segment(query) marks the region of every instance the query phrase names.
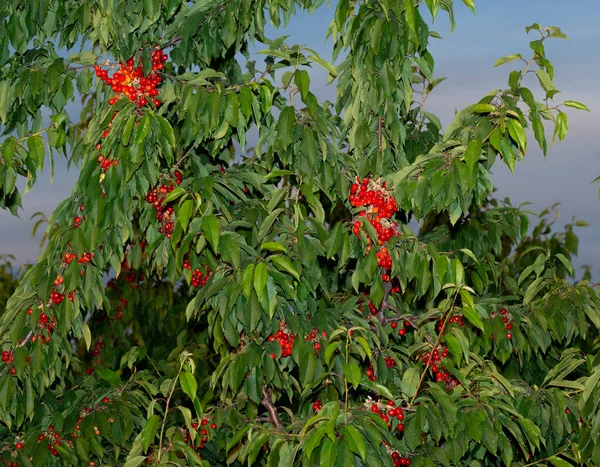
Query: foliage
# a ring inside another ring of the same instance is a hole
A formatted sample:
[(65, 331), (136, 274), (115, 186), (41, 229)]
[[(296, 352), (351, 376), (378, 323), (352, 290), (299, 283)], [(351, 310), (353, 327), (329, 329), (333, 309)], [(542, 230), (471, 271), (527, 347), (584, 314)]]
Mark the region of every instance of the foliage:
[(3, 261), (0, 265), (0, 314), (3, 312), (7, 301), (12, 295), (17, 288), (18, 282), (12, 264), (11, 260), (14, 260), (14, 257), (10, 255), (0, 255), (0, 261)]
[[(572, 224), (561, 234), (551, 234), (547, 216), (529, 233), (530, 212), (494, 199), (489, 170), (499, 158), (513, 171), (528, 150), (528, 128), (545, 154), (548, 148), (544, 122), (554, 126), (554, 138), (563, 139), (569, 127), (565, 107), (588, 110), (573, 100), (555, 105), (554, 69), (544, 50), (549, 39), (565, 37), (558, 28), (532, 25), (531, 60), (514, 54), (497, 61), (524, 63), (509, 74), (508, 88), (493, 91), (457, 114), (447, 131), (424, 107), (425, 97), (438, 86), (428, 40), (438, 37), (421, 15), (444, 10), (454, 23), (452, 0), (384, 2), (338, 2), (330, 29), (336, 68), (307, 47), (265, 37), (264, 24), (290, 22), (297, 8), (315, 12), (323, 2), (312, 0), (200, 2), (173, 0), (75, 2), (39, 0), (32, 9), (10, 0), (0, 10), (0, 122), (1, 126), (0, 204), (16, 213), (21, 201), (15, 182), (23, 176), (29, 189), (42, 167), (58, 153), (81, 169), (72, 193), (48, 219), (45, 251), (21, 280), (0, 321), (0, 344), (5, 364), (0, 374), (0, 457), (6, 465), (229, 465), (600, 466), (599, 354), (600, 301), (588, 280), (574, 282), (571, 260), (578, 247)], [(310, 68), (325, 68), (337, 90), (336, 103), (319, 102), (310, 89)], [(248, 56), (249, 42), (266, 43), (264, 69)], [(75, 123), (66, 109), (77, 98), (83, 101), (82, 121)], [(527, 75), (536, 75), (543, 95), (525, 86)], [(254, 151), (245, 151), (250, 131), (259, 133)], [(410, 229), (408, 220), (420, 222), (419, 233)]]

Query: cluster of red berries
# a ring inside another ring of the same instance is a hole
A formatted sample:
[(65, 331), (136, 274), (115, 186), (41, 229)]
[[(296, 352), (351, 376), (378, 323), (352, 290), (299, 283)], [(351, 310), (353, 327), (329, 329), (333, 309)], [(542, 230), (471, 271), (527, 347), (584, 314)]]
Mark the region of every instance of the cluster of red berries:
[(381, 400), (375, 401), (369, 397), (368, 397), (364, 405), (366, 409), (371, 411), (373, 413), (379, 415), (382, 420), (388, 425), (388, 429), (392, 429), (392, 420), (396, 419), (399, 422), (397, 428), (398, 431), (404, 431), (404, 423), (402, 423), (404, 419), (404, 413), (402, 407), (395, 407), (394, 401), (390, 400), (385, 404), (380, 401)]
[[(13, 351), (9, 351), (5, 350), (6, 351), (2, 351), (1, 358), (2, 360), (5, 364), (7, 366), (12, 365), (10, 364), (14, 362), (14, 355)], [(13, 367), (15, 366), (10, 366), (9, 371), (10, 375), (15, 375), (17, 370)]]
[(421, 356), (427, 367), (431, 370), (435, 377), (435, 382), (445, 382), (448, 390), (449, 390), (457, 386), (459, 382), (446, 370), (444, 366), (440, 365), (441, 360), (447, 358), (449, 353), (448, 348), (446, 347), (441, 351), (441, 354), (437, 348), (432, 351), (434, 352), (427, 352)]
[(385, 363), (387, 368), (390, 369), (396, 366), (396, 362), (393, 357), (390, 356), (383, 359)]
[[(212, 273), (211, 269), (207, 266), (204, 266), (205, 271), (203, 272), (197, 268), (193, 270), (191, 280), (191, 286), (196, 287), (204, 286), (208, 281)], [(183, 268), (187, 270), (191, 270), (191, 266), (189, 260), (185, 259), (183, 263)]]
[(54, 305), (60, 305), (64, 299), (65, 299), (66, 295), (55, 290), (54, 286), (53, 288), (50, 295), (50, 299)]
[[(377, 253), (378, 265), (387, 270), (391, 270), (391, 257), (384, 243), (388, 241), (394, 236), (399, 235), (397, 228), (397, 223), (389, 219), (399, 210), (394, 198), (387, 189), (386, 184), (379, 178), (375, 180), (371, 177), (367, 177), (361, 180), (357, 177), (356, 182), (351, 185), (349, 199), (352, 206), (365, 208), (359, 212), (359, 217), (364, 217), (376, 230), (378, 238), (378, 245), (379, 249)], [(360, 231), (362, 227), (362, 222), (358, 220), (354, 222), (353, 231), (356, 236), (360, 238)], [(370, 238), (367, 237), (367, 253), (370, 249)]]
[(392, 459), (394, 467), (406, 466), (410, 466), (412, 462), (410, 458), (402, 456), (396, 449), (391, 447), (389, 443), (382, 439), (382, 443), (385, 447), (387, 451)]
[[(175, 221), (174, 210), (172, 206), (168, 206), (165, 200), (170, 192), (171, 192), (176, 188), (172, 180), (165, 180), (160, 186), (152, 189), (152, 191), (147, 194), (146, 201), (154, 207), (156, 219), (161, 223), (161, 225), (158, 229), (159, 233), (163, 234), (170, 239), (175, 225)], [(180, 185), (183, 177), (182, 173), (178, 170), (174, 171), (176, 185)]]
[[(271, 334), (268, 338), (268, 342), (276, 341), (280, 344), (281, 348), (281, 357), (287, 357), (291, 356), (293, 346), (295, 339), (294, 333), (288, 330), (286, 323), (280, 322), (280, 328), (273, 337)], [(276, 354), (271, 354), (271, 358), (276, 358)]]
[[(85, 217), (85, 216), (76, 215), (73, 220), (73, 224), (74, 228), (78, 228), (86, 218)], [(81, 204), (79, 208), (79, 211), (82, 212), (84, 211), (84, 204)]]
[(53, 425), (49, 425), (47, 429), (46, 434), (40, 434), (38, 438), (38, 444), (46, 439), (49, 441), (47, 446), (52, 455), (59, 456), (59, 453), (55, 446), (61, 446), (61, 437), (59, 433), (55, 431)]
[[(452, 324), (456, 324), (460, 327), (464, 327), (464, 324), (461, 315), (454, 315), (456, 316), (451, 316), (448, 320), (448, 325)], [(444, 327), (444, 320), (440, 319), (438, 323), (437, 328), (438, 332), (442, 333), (443, 335)]]
[[(406, 334), (407, 330), (411, 325), (412, 324), (408, 321), (404, 321), (403, 325), (404, 326), (399, 329), (398, 330), (398, 334), (399, 336), (403, 336)], [(390, 325), (393, 330), (396, 330), (398, 327), (398, 323), (397, 321), (393, 321)]]
[(502, 308), (501, 312), (502, 320), (505, 325), (505, 328), (509, 331), (507, 335), (507, 339), (512, 339), (513, 336), (511, 331), (513, 326), (512, 321), (512, 316), (508, 314), (508, 312), (506, 308)]
[(312, 405), (312, 408), (315, 412), (319, 412), (322, 408), (322, 404), (320, 400), (318, 399), (314, 401)]
[[(192, 429), (198, 429), (201, 436), (200, 440), (200, 444), (198, 445), (198, 449), (201, 450), (205, 448), (205, 443), (209, 442), (209, 437), (211, 434), (210, 430), (217, 431), (217, 425), (213, 422), (209, 422), (208, 418), (202, 418), (199, 424), (195, 422), (191, 424)], [(193, 446), (193, 441), (190, 434), (186, 431), (184, 439), (185, 442)]]
[[(103, 349), (104, 349), (105, 345), (103, 341), (103, 337), (99, 336), (93, 348), (89, 352), (90, 357), (94, 360), (92, 363), (98, 365), (102, 365), (103, 361), (100, 354)], [(88, 367), (86, 370), (86, 374), (90, 375), (94, 374), (95, 371), (93, 367)]]
[[(54, 316), (50, 319), (46, 313), (42, 312), (38, 320), (38, 327), (41, 331), (46, 333), (47, 337), (43, 334), (34, 335), (30, 338), (32, 343), (36, 341), (39, 338), (44, 345), (50, 341), (50, 337), (57, 323), (56, 317)], [(28, 309), (28, 314), (32, 313), (32, 309)]]
[(146, 106), (151, 100), (157, 108), (162, 102), (156, 98), (158, 94), (157, 86), (162, 82), (162, 78), (156, 72), (163, 69), (168, 57), (157, 45), (152, 56), (152, 70), (148, 75), (144, 76), (143, 68), (141, 63), (134, 69), (135, 60), (131, 58), (124, 63), (110, 66), (114, 68), (118, 66), (119, 70), (115, 71), (112, 76), (108, 76), (108, 71), (97, 65), (94, 67), (97, 77), (110, 86), (115, 93), (114, 97), (109, 100), (109, 104), (114, 105), (121, 96), (127, 97), (131, 102), (137, 103), (138, 107)]
[[(63, 259), (67, 266), (69, 264), (74, 260), (79, 260), (77, 261), (81, 264), (90, 263), (91, 259), (95, 257), (95, 253), (90, 253), (88, 252), (84, 253), (78, 258), (77, 254), (68, 252), (67, 252), (63, 255)], [(54, 284), (57, 285), (59, 284)]]
[(311, 341), (313, 344), (315, 350), (317, 351), (321, 350), (321, 336), (326, 338), (327, 334), (326, 331), (319, 332), (316, 328), (313, 328), (313, 330), (309, 332), (308, 336), (304, 336), (306, 341)]
[(410, 458), (406, 457), (402, 457), (398, 451), (393, 451), (391, 455), (393, 462), (394, 467), (406, 466), (410, 466), (412, 462)]
[(374, 372), (373, 365), (372, 361), (369, 365), (369, 366), (365, 373), (366, 373), (367, 378), (371, 381), (375, 381), (376, 380), (376, 376)]

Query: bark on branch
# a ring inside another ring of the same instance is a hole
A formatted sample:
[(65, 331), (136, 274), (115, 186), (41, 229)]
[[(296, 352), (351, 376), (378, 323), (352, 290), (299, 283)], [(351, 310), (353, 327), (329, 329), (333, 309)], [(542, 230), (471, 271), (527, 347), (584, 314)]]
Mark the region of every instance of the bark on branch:
[(269, 414), (269, 418), (271, 422), (275, 428), (279, 429), (284, 428), (278, 417), (276, 408), (272, 401), (272, 395), (271, 390), (266, 386), (268, 385), (263, 385), (262, 390), (262, 404), (267, 410)]

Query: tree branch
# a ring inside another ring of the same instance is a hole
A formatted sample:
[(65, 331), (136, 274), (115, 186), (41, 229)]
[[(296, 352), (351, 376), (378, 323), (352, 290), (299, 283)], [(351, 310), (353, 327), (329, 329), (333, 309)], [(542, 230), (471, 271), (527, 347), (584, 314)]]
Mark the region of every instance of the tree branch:
[(271, 390), (266, 386), (268, 385), (263, 385), (262, 390), (263, 397), (262, 398), (262, 404), (267, 410), (269, 414), (269, 418), (271, 422), (275, 428), (279, 429), (283, 428), (283, 426), (279, 419), (276, 409), (271, 399), (272, 395)]

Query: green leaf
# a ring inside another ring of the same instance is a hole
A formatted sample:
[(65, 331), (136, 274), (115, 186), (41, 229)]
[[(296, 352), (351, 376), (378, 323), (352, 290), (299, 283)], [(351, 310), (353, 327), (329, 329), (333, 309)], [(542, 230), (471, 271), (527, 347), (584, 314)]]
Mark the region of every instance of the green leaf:
[(149, 447), (152, 443), (158, 431), (159, 425), (160, 420), (158, 415), (152, 414), (148, 419), (141, 432), (141, 439), (143, 451), (145, 453), (147, 452)]
[(246, 298), (250, 298), (252, 285), (253, 283), (254, 271), (255, 265), (252, 263), (247, 265), (242, 275), (242, 280), (241, 284), (243, 293)]
[(140, 146), (145, 140), (149, 133), (150, 127), (151, 126), (150, 117), (147, 115), (142, 118), (142, 119), (137, 129), (134, 142), (135, 146)]
[(227, 232), (221, 236), (220, 246), (220, 250), (221, 256), (223, 260), (230, 263), (236, 268), (240, 266), (241, 256), (241, 249), (236, 237), (234, 234)]
[(536, 74), (540, 83), (542, 87), (546, 92), (555, 90), (556, 89), (553, 82), (551, 77), (550, 76), (546, 71), (539, 69), (537, 71), (536, 69)]
[(494, 112), (496, 111), (496, 107), (490, 104), (477, 104), (473, 106), (472, 111), (476, 113), (487, 113)]
[(211, 246), (214, 252), (218, 252), (219, 250), (220, 227), (218, 219), (214, 215), (206, 215), (202, 217), (202, 229), (205, 236), (207, 240)]
[(266, 286), (268, 277), (267, 268), (264, 262), (256, 264), (254, 271), (254, 277), (253, 282), (255, 291), (259, 300), (261, 299), (263, 293)]
[(141, 465), (142, 463), (146, 461), (147, 457), (145, 456), (137, 456), (130, 458), (128, 457), (127, 461), (123, 464), (123, 467), (137, 467)]
[(343, 367), (343, 371), (344, 375), (351, 384), (356, 388), (360, 385), (361, 377), (361, 373), (360, 369), (356, 363), (344, 363)]
[(478, 139), (472, 139), (469, 143), (465, 151), (464, 156), (466, 164), (470, 168), (474, 167), (478, 161), (481, 155), (482, 141)]
[(401, 384), (401, 389), (403, 393), (407, 395), (408, 399), (414, 397), (418, 388), (420, 377), (420, 372), (418, 368), (414, 367), (409, 367), (404, 373)]
[(94, 373), (99, 377), (107, 382), (112, 385), (117, 385), (121, 383), (121, 380), (119, 375), (113, 371), (109, 369), (99, 369)]
[(179, 379), (182, 389), (187, 396), (193, 401), (197, 396), (197, 383), (195, 377), (188, 371), (186, 370), (180, 373)]
[(91, 345), (92, 338), (91, 333), (91, 331), (87, 323), (88, 322), (84, 322), (82, 326), (82, 331), (84, 339), (84, 341), (86, 345), (86, 349), (89, 350)]
[(585, 105), (582, 103), (575, 101), (565, 101), (563, 104), (568, 107), (569, 107), (590, 112), (589, 108)]
[(563, 112), (559, 111), (556, 118), (555, 133), (558, 137), (561, 142), (565, 137), (568, 132), (568, 115)]
[(294, 277), (295, 279), (300, 280), (300, 276), (297, 270), (292, 263), (288, 257), (280, 255), (273, 255), (269, 257), (269, 258), (272, 263), (280, 270), (288, 273)]
[(524, 154), (526, 152), (527, 146), (526, 135), (524, 129), (519, 121), (512, 119), (508, 119), (508, 127), (509, 133), (511, 137), (518, 145), (521, 149)]
[(366, 457), (366, 453), (365, 436), (361, 434), (359, 430), (355, 427), (351, 425), (348, 425), (342, 428), (342, 434), (347, 445), (350, 450), (354, 453), (359, 455), (364, 462)]
[(267, 250), (277, 252), (285, 252), (287, 251), (285, 247), (279, 243), (277, 242), (266, 242), (261, 245), (260, 250), (262, 251)]
[(574, 465), (570, 463), (564, 460), (563, 460), (556, 456), (552, 456), (547, 459), (556, 467), (571, 467)]
[(178, 211), (177, 215), (177, 219), (180, 224), (182, 228), (183, 232), (186, 232), (188, 224), (192, 214), (194, 206), (194, 202), (188, 198), (181, 206)]
[(497, 67), (502, 65), (513, 61), (516, 60), (522, 59), (522, 55), (520, 54), (513, 54), (501, 58), (499, 59), (494, 63), (494, 67)]
[(287, 148), (292, 142), (292, 135), (295, 122), (296, 118), (295, 111), (294, 107), (288, 106), (283, 109), (280, 114), (278, 123), (277, 127), (278, 135), (278, 144), (281, 149)]
[(126, 123), (124, 127), (122, 136), (121, 137), (121, 144), (125, 146), (127, 146), (129, 143), (130, 138), (132, 133), (133, 127), (134, 124), (136, 119), (136, 115), (131, 115)]
[(159, 122), (162, 134), (165, 136), (168, 142), (172, 148), (175, 148), (176, 144), (174, 131), (169, 121), (165, 118), (159, 115), (155, 116), (155, 117)]
[(474, 14), (475, 11), (475, 5), (474, 0), (462, 0), (465, 5), (471, 9)]
[(541, 430), (533, 421), (523, 417), (519, 417), (518, 421), (522, 428), (526, 436), (531, 443), (539, 449), (540, 445)]
[(587, 402), (593, 392), (597, 387), (600, 379), (600, 366), (593, 373), (586, 381), (582, 395), (582, 399)]
[(464, 306), (462, 309), (464, 315), (470, 323), (478, 328), (483, 331), (484, 327), (483, 322), (475, 309), (469, 306)]

